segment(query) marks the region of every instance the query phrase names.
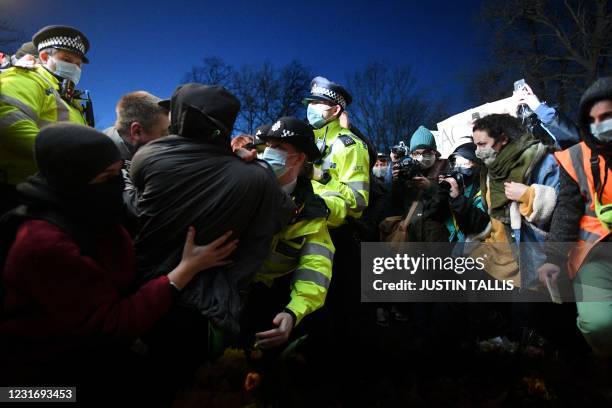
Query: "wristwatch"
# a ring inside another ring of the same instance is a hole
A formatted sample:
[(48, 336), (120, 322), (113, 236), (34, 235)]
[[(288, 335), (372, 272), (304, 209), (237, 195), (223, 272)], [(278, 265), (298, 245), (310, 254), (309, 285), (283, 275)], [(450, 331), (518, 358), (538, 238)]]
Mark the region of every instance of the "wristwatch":
[(176, 283), (171, 280), (169, 280), (169, 284), (174, 294), (177, 295), (179, 294), (181, 290), (177, 285)]

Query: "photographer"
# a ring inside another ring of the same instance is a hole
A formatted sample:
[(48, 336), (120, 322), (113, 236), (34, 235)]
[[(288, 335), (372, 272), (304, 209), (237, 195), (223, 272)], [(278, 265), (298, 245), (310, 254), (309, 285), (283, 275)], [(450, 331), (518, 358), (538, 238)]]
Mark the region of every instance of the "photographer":
[(415, 217), (409, 229), (408, 241), (429, 242), (443, 242), (447, 240), (448, 233), (440, 222), (430, 219), (431, 211), (436, 211), (430, 205), (437, 192), (437, 185), (438, 175), (445, 162), (438, 160), (440, 156), (433, 134), (422, 125), (414, 133), (411, 138), (409, 154), (401, 149), (402, 144), (396, 146), (392, 152), (392, 159), (397, 158), (392, 169), (393, 179), (390, 197), (387, 207), (387, 216), (407, 214), (412, 203), (416, 200), (418, 204)]
[(449, 233), (449, 242), (465, 242), (469, 233), (475, 229), (482, 230), (489, 224), (489, 217), (484, 208), (480, 191), (480, 185), (479, 175), (480, 169), (475, 152), (477, 146), (473, 143), (467, 143), (457, 147), (449, 157), (449, 163), (451, 171), (447, 174), (440, 175), (440, 181), (438, 191), (438, 211), (435, 216), (444, 223)]

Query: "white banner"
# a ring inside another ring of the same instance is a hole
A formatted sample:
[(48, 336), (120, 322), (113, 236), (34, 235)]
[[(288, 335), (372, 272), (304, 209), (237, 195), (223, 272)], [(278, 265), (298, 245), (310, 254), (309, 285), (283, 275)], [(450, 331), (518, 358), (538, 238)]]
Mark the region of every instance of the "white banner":
[(437, 124), (438, 131), (433, 133), (436, 141), (437, 147), (443, 158), (447, 158), (455, 149), (458, 146), (472, 141), (472, 125), (475, 120), (484, 116), (495, 113), (502, 114), (506, 113), (516, 117), (517, 100), (509, 96), (509, 98), (504, 99), (485, 104), (480, 106), (452, 116)]

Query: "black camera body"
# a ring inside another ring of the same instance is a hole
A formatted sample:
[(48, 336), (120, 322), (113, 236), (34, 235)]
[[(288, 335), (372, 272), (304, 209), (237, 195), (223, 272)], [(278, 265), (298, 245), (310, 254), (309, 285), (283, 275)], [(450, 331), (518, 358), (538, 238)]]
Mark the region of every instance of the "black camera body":
[(396, 155), (397, 159), (400, 159), (404, 157), (408, 154), (408, 147), (403, 143), (405, 142), (401, 141), (398, 144), (391, 147), (391, 152)]
[[(465, 180), (464, 175), (460, 172), (454, 170), (447, 173), (440, 174), (440, 178), (443, 179), (450, 178), (454, 179), (457, 183), (460, 191), (464, 191), (465, 187)], [(447, 181), (443, 180), (439, 184), (441, 188), (450, 191), (451, 187)]]
[(398, 179), (403, 180), (410, 180), (415, 177), (422, 176), (422, 167), (419, 161), (416, 160), (410, 156), (405, 156), (395, 164), (396, 168), (399, 170)]

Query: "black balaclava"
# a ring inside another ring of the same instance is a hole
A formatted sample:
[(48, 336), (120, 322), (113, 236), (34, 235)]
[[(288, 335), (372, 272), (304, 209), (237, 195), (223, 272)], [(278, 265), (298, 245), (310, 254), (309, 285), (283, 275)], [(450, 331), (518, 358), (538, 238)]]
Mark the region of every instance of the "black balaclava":
[(43, 128), (36, 137), (34, 149), (34, 156), (40, 172), (17, 187), (27, 204), (32, 207), (51, 207), (60, 211), (70, 218), (86, 226), (95, 228), (104, 227), (119, 221), (123, 211), (123, 178), (119, 175), (101, 183), (90, 184), (91, 180), (111, 165), (120, 160), (120, 153), (110, 138), (95, 129), (75, 124), (61, 123)]

